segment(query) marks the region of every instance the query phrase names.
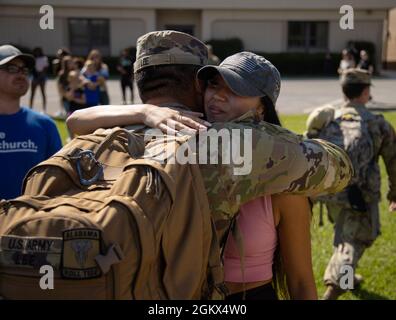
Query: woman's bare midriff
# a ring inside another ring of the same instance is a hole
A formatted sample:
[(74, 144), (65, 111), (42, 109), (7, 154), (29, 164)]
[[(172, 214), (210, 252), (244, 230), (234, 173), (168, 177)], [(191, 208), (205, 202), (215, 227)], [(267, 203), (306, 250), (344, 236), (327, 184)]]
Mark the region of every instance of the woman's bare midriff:
[(261, 281), (255, 282), (248, 282), (244, 284), (243, 283), (231, 282), (226, 282), (226, 287), (228, 288), (229, 292), (229, 294), (233, 294), (236, 293), (241, 292), (245, 289), (246, 290), (252, 289), (272, 282), (272, 278), (268, 280)]

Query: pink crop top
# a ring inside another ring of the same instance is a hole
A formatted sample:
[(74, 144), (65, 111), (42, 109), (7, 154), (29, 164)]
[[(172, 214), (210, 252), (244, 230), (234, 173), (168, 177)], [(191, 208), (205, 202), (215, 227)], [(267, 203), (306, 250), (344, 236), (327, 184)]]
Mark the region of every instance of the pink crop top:
[[(249, 202), (241, 206), (237, 221), (241, 235), (243, 239), (244, 251), (245, 256), (244, 261), (245, 266), (244, 271), (244, 282), (254, 282), (268, 280), (272, 278), (272, 268), (274, 252), (277, 245), (277, 235), (273, 215), (271, 196), (265, 196)], [(230, 282), (243, 282), (240, 254), (238, 248), (232, 235), (230, 234), (226, 244), (224, 255), (224, 261), (225, 281)]]

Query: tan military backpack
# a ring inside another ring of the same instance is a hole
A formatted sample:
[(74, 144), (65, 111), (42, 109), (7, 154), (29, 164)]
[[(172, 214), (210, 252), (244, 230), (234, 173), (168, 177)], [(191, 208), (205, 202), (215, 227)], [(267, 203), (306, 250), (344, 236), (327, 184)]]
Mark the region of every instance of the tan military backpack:
[[(158, 137), (145, 144), (143, 137), (119, 128), (114, 128), (109, 132), (102, 129), (93, 134), (77, 137), (52, 157), (33, 168), (27, 175), (24, 182), (24, 195), (13, 200), (0, 202), (0, 296), (6, 299), (206, 299), (222, 296), (223, 277), (218, 244), (209, 210), (205, 189), (197, 165), (185, 165), (162, 163), (153, 159), (153, 155), (176, 149), (186, 138)], [(49, 286), (48, 273), (40, 273), (41, 266), (49, 266), (54, 275), (53, 290)]]

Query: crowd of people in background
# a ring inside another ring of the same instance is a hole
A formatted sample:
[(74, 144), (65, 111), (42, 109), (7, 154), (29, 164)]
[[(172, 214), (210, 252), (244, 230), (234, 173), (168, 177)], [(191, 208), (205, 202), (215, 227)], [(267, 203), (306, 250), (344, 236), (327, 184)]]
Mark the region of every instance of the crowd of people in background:
[(65, 48), (60, 48), (57, 53), (57, 58), (53, 62), (53, 72), (56, 76), (57, 80), (57, 86), (60, 98), (62, 108), (64, 115), (69, 115), (76, 110), (91, 106), (109, 104), (110, 102), (106, 82), (109, 78), (109, 67), (103, 62), (101, 52), (95, 49), (90, 51), (86, 59), (79, 57), (73, 56), (69, 50)]
[[(0, 122), (2, 129), (3, 164), (6, 169), (1, 178), (5, 181), (15, 181), (13, 186), (3, 185), (0, 189), (0, 198), (10, 199), (19, 195), (24, 176), (31, 167), (48, 158), (61, 148), (60, 136), (53, 120), (48, 116), (20, 106), (20, 100), (29, 87), (28, 76), (32, 69), (30, 105), (32, 109), (36, 90), (39, 86), (43, 97), (43, 108), (46, 113), (45, 85), (50, 68), (55, 76), (63, 114), (69, 117), (67, 125), (81, 121), (79, 131), (70, 129), (70, 139), (89, 123), (91, 129), (135, 124), (140, 122), (122, 123), (139, 117), (129, 117), (134, 106), (112, 106), (108, 91), (109, 67), (103, 60), (101, 52), (93, 48), (85, 58), (75, 56), (66, 48), (60, 48), (51, 64), (41, 48), (35, 48), (32, 56), (23, 54), (12, 45), (0, 46)], [(193, 111), (205, 112), (208, 121), (216, 122), (245, 121), (260, 126), (258, 140), (262, 142), (273, 138), (275, 151), (285, 144), (292, 150), (291, 140), (298, 151), (304, 142), (292, 133), (282, 129), (275, 108), (281, 84), (280, 74), (274, 65), (263, 57), (250, 52), (240, 52), (228, 58), (219, 65), (220, 59), (214, 55), (212, 47), (208, 44), (208, 67), (201, 56), (205, 49), (204, 43), (199, 50), (175, 44), (171, 34), (169, 41), (171, 48), (159, 47), (165, 52), (149, 51), (144, 45), (140, 49), (144, 55), (135, 63), (136, 78), (149, 82), (159, 78), (164, 79), (166, 84), (154, 96), (146, 95), (155, 85), (145, 87), (137, 80), (138, 90), (150, 116), (157, 107), (148, 104), (172, 98), (171, 107), (186, 106), (192, 101)], [(360, 118), (371, 123), (366, 129), (372, 148), (364, 140), (357, 156), (350, 155), (351, 159), (369, 159), (363, 168), (363, 161), (350, 163), (350, 170), (340, 171), (349, 164), (347, 154), (341, 152), (330, 163), (341, 166), (329, 169), (330, 173), (337, 172), (332, 180), (338, 189), (326, 187), (334, 193), (342, 190), (347, 184), (353, 171), (367, 173), (359, 181), (345, 189), (343, 206), (336, 207), (333, 220), (335, 224), (334, 253), (323, 278), (327, 289), (323, 299), (329, 300), (336, 299), (347, 290), (340, 285), (341, 270), (346, 260), (354, 268), (365, 250), (370, 246), (379, 234), (379, 184), (369, 190), (360, 190), (360, 185), (367, 186), (379, 174), (378, 159), (382, 155), (390, 180), (389, 211), (396, 211), (394, 183), (396, 169), (395, 132), (391, 125), (380, 116), (375, 118), (365, 107), (370, 98), (371, 75), (375, 72), (367, 50), (355, 51), (344, 48), (338, 70), (340, 75), (344, 104), (341, 108), (331, 107), (331, 116), (323, 122), (323, 115), (330, 114), (329, 108), (315, 109), (307, 124), (307, 137), (328, 140), (319, 135), (327, 129), (319, 124)], [(295, 180), (291, 169), (285, 174), (273, 171), (276, 177), (288, 177), (291, 182), (283, 181), (285, 188), (277, 190), (274, 183), (270, 193), (254, 198), (253, 190), (265, 190), (259, 184), (276, 181), (269, 176), (265, 179), (250, 178), (257, 186), (247, 188), (251, 199), (240, 208), (238, 227), (245, 236), (246, 243), (228, 240), (234, 233), (227, 234), (224, 255), (225, 282), (229, 292), (229, 300), (253, 299), (276, 300), (283, 292), (286, 299), (318, 299), (311, 261), (310, 226), (312, 203), (307, 197), (310, 191), (297, 198), (280, 198), (274, 195), (284, 190), (289, 192)], [(131, 49), (123, 49), (116, 68), (119, 72), (123, 104), (128, 104), (128, 87), (131, 105), (134, 101), (133, 74), (135, 58)], [(180, 62), (169, 65), (169, 60), (161, 61), (161, 57), (178, 56), (177, 50), (182, 51), (182, 56), (191, 55), (186, 78)], [(262, 158), (273, 159), (272, 153), (263, 157), (264, 151), (259, 152), (255, 149), (257, 169), (251, 170), (262, 177), (273, 165), (261, 166)], [(162, 71), (172, 67), (174, 77), (167, 80)], [(255, 220), (245, 219), (244, 211), (257, 213)], [(168, 96), (175, 83), (181, 95)], [(302, 162), (297, 172), (313, 168)], [(365, 226), (356, 217), (361, 217), (363, 211), (368, 222)], [(365, 194), (378, 196), (369, 202), (362, 198)], [(196, 79), (206, 84), (196, 92)], [(217, 181), (237, 181), (224, 175)], [(186, 115), (174, 110), (178, 119), (185, 119)], [(357, 274), (353, 281), (358, 285), (363, 279)], [(328, 214), (333, 217), (331, 211), (333, 203), (329, 199)], [(184, 34), (186, 44), (192, 42), (189, 35)], [(141, 60), (157, 53), (157, 59)], [(13, 177), (15, 168), (20, 169), (19, 176)], [(326, 54), (326, 61), (331, 63), (331, 54)], [(308, 179), (301, 184), (306, 186), (312, 181)], [(29, 160), (26, 151), (35, 155)], [(165, 114), (163, 105), (158, 112)], [(270, 150), (262, 143), (262, 150)], [(364, 209), (356, 207), (357, 201)], [(195, 105), (196, 101), (201, 101), (202, 105)], [(278, 255), (282, 262), (277, 264)], [(110, 116), (117, 113), (118, 118)], [(308, 159), (305, 154), (301, 159)]]
[[(31, 77), (31, 84), (30, 107), (33, 108), (34, 100), (37, 87), (39, 87), (42, 95), (42, 105), (44, 113), (47, 113), (46, 103), (47, 99), (45, 89), (46, 82), (50, 70), (55, 77), (60, 100), (61, 110), (56, 116), (64, 118), (77, 110), (96, 105), (110, 105), (110, 100), (107, 83), (109, 76), (109, 66), (103, 62), (103, 58), (101, 52), (97, 49), (92, 49), (89, 53), (86, 58), (73, 55), (69, 49), (65, 48), (61, 48), (57, 51), (55, 59), (50, 63), (48, 58), (40, 47), (33, 48), (33, 55), (35, 58), (35, 64)], [(133, 64), (135, 60), (135, 54), (132, 48), (126, 48), (121, 51), (116, 67), (117, 72), (119, 76), (122, 96), (122, 104), (134, 104), (134, 89)], [(372, 75), (374, 71), (373, 63), (366, 49), (359, 52), (353, 48), (345, 48), (342, 52), (337, 71), (340, 76), (346, 70), (352, 68), (359, 68), (367, 70)], [(334, 74), (334, 66), (330, 52), (325, 55), (324, 64), (324, 74), (329, 75)], [(213, 52), (213, 48), (210, 44), (206, 44), (209, 55), (208, 64), (213, 65), (219, 65), (221, 61)]]
[[(366, 50), (360, 50), (359, 54), (356, 54), (356, 50), (352, 49), (344, 49), (342, 52), (342, 57), (339, 65), (338, 72), (340, 75), (348, 69), (357, 68), (367, 70), (370, 74), (371, 76), (374, 72), (374, 68), (372, 62), (368, 53)], [(356, 57), (359, 56), (359, 58)]]
[[(34, 99), (37, 87), (39, 86), (42, 94), (43, 108), (44, 113), (47, 113), (45, 86), (50, 70), (55, 77), (61, 105), (61, 111), (55, 116), (64, 118), (77, 110), (96, 105), (106, 105), (110, 104), (110, 99), (106, 83), (109, 78), (109, 66), (103, 62), (103, 58), (101, 53), (97, 48), (90, 51), (86, 58), (76, 56), (67, 48), (61, 48), (57, 51), (56, 56), (50, 63), (48, 58), (39, 46), (32, 51), (36, 62), (31, 77), (31, 85), (30, 108), (34, 107)], [(122, 104), (134, 103), (133, 72), (133, 64), (135, 60), (135, 56), (133, 48), (126, 48), (121, 51), (116, 67), (119, 76), (122, 96)], [(208, 44), (209, 56), (209, 64), (216, 65), (220, 64), (220, 60), (213, 52), (212, 46)]]
[[(32, 74), (30, 106), (32, 109), (36, 90), (39, 85), (43, 98), (43, 108), (46, 113), (46, 102), (45, 85), (49, 72), (49, 67), (56, 79), (63, 115), (66, 116), (78, 109), (96, 105), (108, 105), (110, 101), (106, 83), (109, 78), (109, 68), (107, 64), (103, 62), (102, 55), (100, 51), (96, 49), (91, 50), (86, 58), (73, 55), (69, 49), (65, 48), (60, 48), (57, 52), (56, 57), (50, 66), (48, 57), (44, 54), (42, 49), (38, 47), (33, 50), (36, 61)], [(129, 88), (131, 92), (131, 96), (130, 101), (133, 102), (133, 63), (134, 59), (129, 49), (124, 49), (121, 54), (117, 67), (118, 72), (120, 73), (121, 87), (124, 97), (123, 101), (126, 105), (125, 89)]]

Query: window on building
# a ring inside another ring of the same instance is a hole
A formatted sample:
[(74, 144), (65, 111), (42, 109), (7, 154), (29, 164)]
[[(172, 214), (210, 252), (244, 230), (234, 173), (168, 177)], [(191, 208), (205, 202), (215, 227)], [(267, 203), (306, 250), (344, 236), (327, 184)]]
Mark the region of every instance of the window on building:
[(295, 51), (313, 52), (318, 51), (326, 51), (328, 47), (328, 22), (317, 22), (295, 21), (289, 21), (288, 24), (288, 49)]
[(110, 55), (109, 19), (94, 19), (76, 18), (72, 18), (68, 20), (69, 30), (69, 38), (70, 48), (73, 54), (82, 56), (86, 56), (91, 49), (99, 49), (104, 57)]

